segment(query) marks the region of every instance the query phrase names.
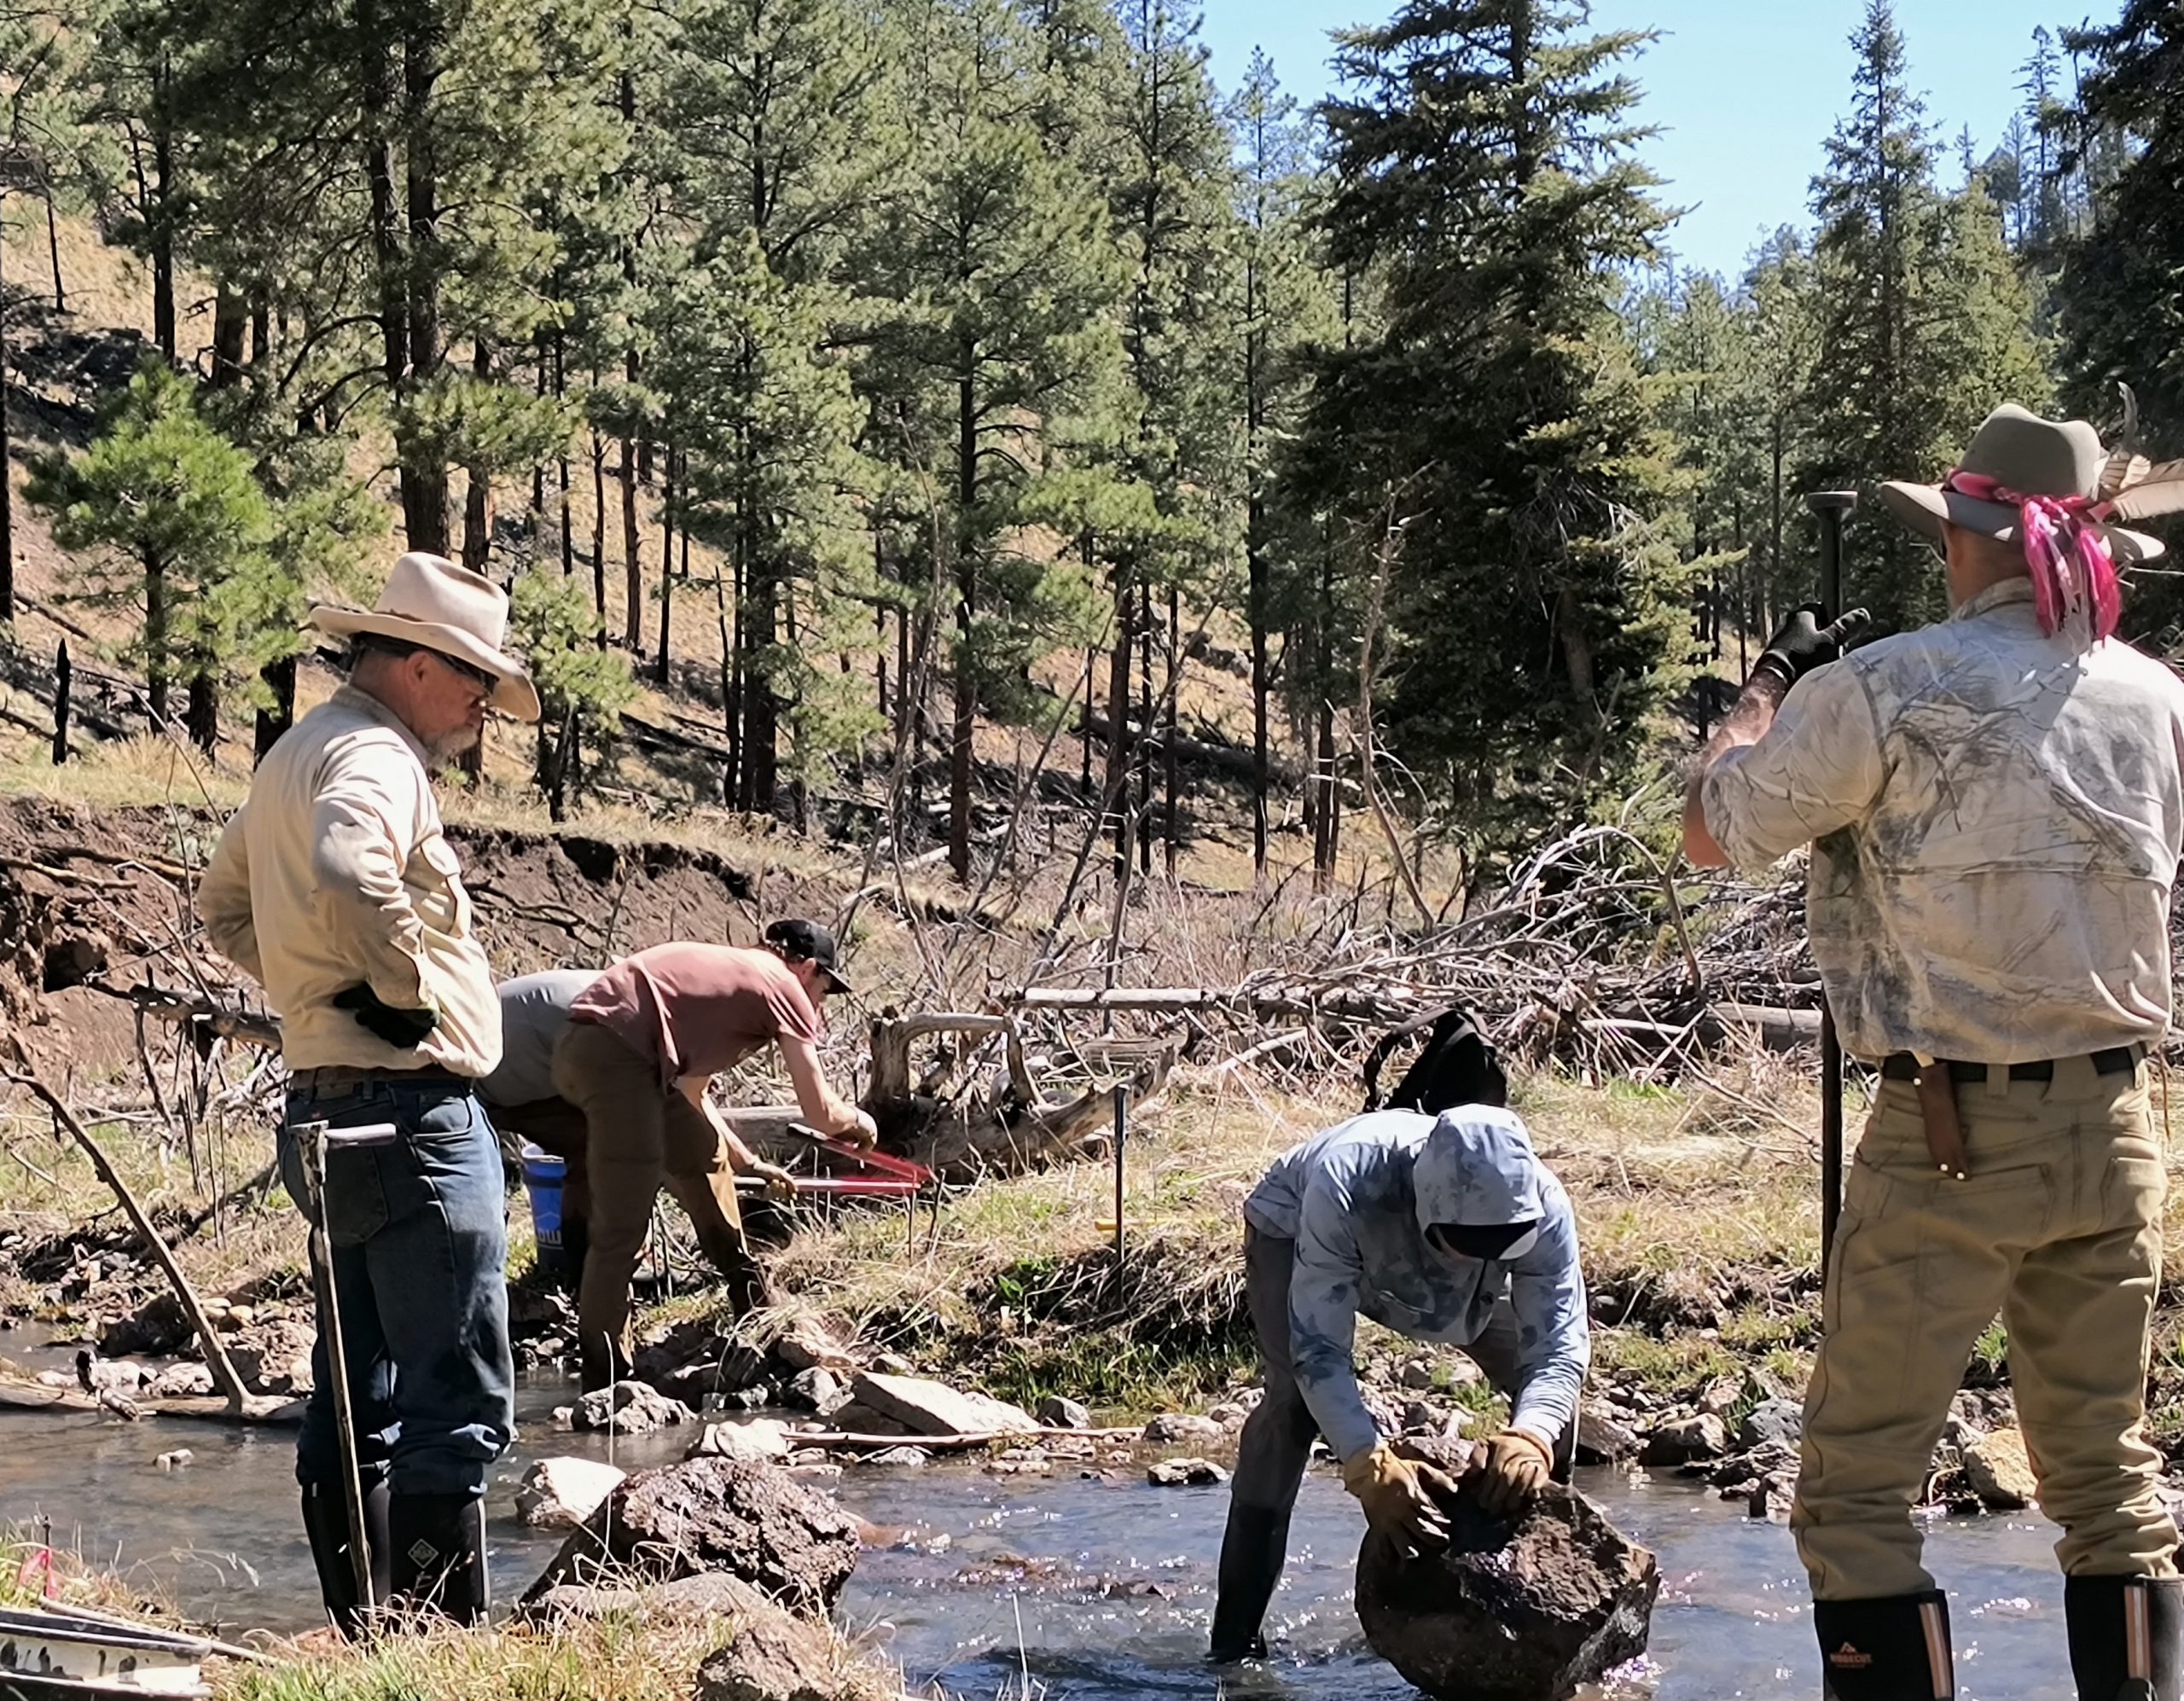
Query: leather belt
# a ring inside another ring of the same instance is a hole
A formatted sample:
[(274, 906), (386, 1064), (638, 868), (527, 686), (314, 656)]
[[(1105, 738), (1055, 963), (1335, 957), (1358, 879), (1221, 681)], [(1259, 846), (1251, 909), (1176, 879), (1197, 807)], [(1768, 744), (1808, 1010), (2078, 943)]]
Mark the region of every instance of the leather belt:
[[(2088, 1054), (2096, 1075), (2106, 1076), (2134, 1073), (2147, 1054), (2145, 1045), (2135, 1042), (2128, 1046), (2107, 1048)], [(1895, 1053), (1885, 1059), (1879, 1068), (1884, 1078), (1901, 1082), (1916, 1082), (1920, 1071), (1916, 1059), (1909, 1053)], [(2055, 1072), (2056, 1060), (2041, 1059), (2007, 1065), (2009, 1080), (2052, 1082)], [(1950, 1060), (1946, 1065), (1951, 1082), (1959, 1085), (1983, 1083), (1988, 1079), (1990, 1065), (1980, 1062)]]
[(411, 1070), (368, 1068), (334, 1065), (301, 1069), (292, 1072), (289, 1082), (290, 1090), (318, 1090), (372, 1084), (409, 1085), (454, 1085), (469, 1090), (477, 1084), (473, 1078), (439, 1066)]

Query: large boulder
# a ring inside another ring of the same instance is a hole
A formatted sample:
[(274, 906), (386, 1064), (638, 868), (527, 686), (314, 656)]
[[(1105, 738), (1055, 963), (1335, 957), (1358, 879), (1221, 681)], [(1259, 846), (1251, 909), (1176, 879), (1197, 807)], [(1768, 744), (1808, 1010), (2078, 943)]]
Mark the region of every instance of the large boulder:
[[(1557, 1701), (1645, 1651), (1658, 1578), (1654, 1556), (1626, 1539), (1591, 1502), (1565, 1488), (1552, 1484), (1514, 1524), (1490, 1518), (1467, 1491), (1447, 1505), (1451, 1540), (1445, 1550), (1413, 1557), (1385, 1536), (1368, 1530), (1358, 1562), (1356, 1605), (1369, 1645), (1419, 1689), (1447, 1701)], [(1401, 1450), (1459, 1475), (1467, 1452), (1461, 1441), (1400, 1443)]]
[(815, 1493), (778, 1466), (748, 1460), (708, 1456), (636, 1473), (615, 1487), (581, 1529), (573, 1532), (524, 1598), (526, 1605), (561, 1584), (588, 1584), (608, 1576), (619, 1584), (667, 1583), (707, 1571), (724, 1572), (752, 1583), (793, 1611), (817, 1619), (831, 1610), (854, 1567), (859, 1550), (857, 1522), (831, 1500)]
[(851, 1385), (852, 1402), (903, 1426), (909, 1434), (934, 1437), (991, 1433), (1031, 1434), (1040, 1426), (1019, 1408), (981, 1394), (961, 1391), (930, 1379), (874, 1373), (858, 1373)]

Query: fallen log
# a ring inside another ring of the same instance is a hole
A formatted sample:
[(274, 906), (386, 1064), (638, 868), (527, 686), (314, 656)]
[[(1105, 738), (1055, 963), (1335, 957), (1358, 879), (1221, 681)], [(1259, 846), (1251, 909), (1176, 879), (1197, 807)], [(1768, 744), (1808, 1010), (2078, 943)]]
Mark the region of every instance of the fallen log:
[[(133, 1402), (140, 1415), (276, 1426), (300, 1425), (305, 1402), (282, 1396), (247, 1396), (240, 1408), (219, 1396), (136, 1396)], [(50, 1410), (71, 1413), (93, 1413), (110, 1409), (96, 1396), (80, 1390), (0, 1380), (0, 1408), (19, 1410)]]
[(799, 1431), (792, 1433), (791, 1441), (793, 1446), (849, 1450), (883, 1450), (908, 1446), (927, 1451), (961, 1451), (1005, 1443), (1045, 1439), (1135, 1440), (1142, 1438), (1142, 1426), (1081, 1429), (1034, 1425), (954, 1436), (903, 1434), (883, 1436), (849, 1432)]

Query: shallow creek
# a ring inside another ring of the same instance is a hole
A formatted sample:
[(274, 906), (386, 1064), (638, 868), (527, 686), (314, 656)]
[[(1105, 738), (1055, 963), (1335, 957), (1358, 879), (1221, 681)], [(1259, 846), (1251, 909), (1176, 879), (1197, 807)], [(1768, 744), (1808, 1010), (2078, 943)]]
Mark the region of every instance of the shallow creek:
[[(1294, 1524), (1292, 1562), (1274, 1611), (1276, 1660), (1224, 1678), (1201, 1663), (1227, 1489), (1148, 1488), (1137, 1469), (1087, 1477), (1062, 1465), (1053, 1477), (994, 1477), (967, 1465), (849, 1470), (833, 1486), (845, 1507), (903, 1539), (864, 1556), (839, 1607), (843, 1625), (903, 1666), (912, 1681), (979, 1700), (1043, 1692), (1048, 1701), (1118, 1701), (1143, 1697), (1264, 1697), (1269, 1701), (1391, 1701), (1414, 1693), (1365, 1647), (1350, 1600), (1360, 1524), (1355, 1505), (1326, 1471), (1308, 1479)], [(0, 1412), (0, 1525), (50, 1520), (54, 1544), (138, 1579), (226, 1628), (301, 1628), (317, 1620), (316, 1588), (292, 1487), (293, 1431), (233, 1431), (212, 1424)], [(1673, 1477), (1634, 1483), (1615, 1471), (1582, 1472), (1580, 1486), (1659, 1557), (1664, 1581), (1649, 1657), (1610, 1693), (1676, 1701), (1811, 1694), (1817, 1666), (1803, 1586), (1788, 1534)], [(1963, 1701), (2067, 1701), (2053, 1527), (2027, 1516), (1940, 1520), (1928, 1532), (1928, 1562), (1952, 1597)], [(549, 1557), (560, 1538), (525, 1530), (513, 1514), (514, 1489), (526, 1466), (543, 1453), (608, 1457), (610, 1437), (556, 1431), (549, 1412), (574, 1396), (560, 1384), (522, 1390), (519, 1446), (497, 1466), (488, 1511), (497, 1587), (512, 1596)], [(680, 1457), (688, 1431), (612, 1441), (613, 1462), (632, 1468)], [(67, 1354), (30, 1352), (20, 1335), (0, 1338), (0, 1350), (19, 1362), (65, 1363)], [(157, 1455), (184, 1447), (192, 1462), (162, 1471)]]

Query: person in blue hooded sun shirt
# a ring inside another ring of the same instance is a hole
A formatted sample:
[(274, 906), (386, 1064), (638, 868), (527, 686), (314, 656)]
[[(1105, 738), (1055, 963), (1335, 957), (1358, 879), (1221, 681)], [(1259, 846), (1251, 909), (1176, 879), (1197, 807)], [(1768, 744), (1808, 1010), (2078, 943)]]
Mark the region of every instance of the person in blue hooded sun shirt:
[(1325, 1437), (1369, 1523), (1416, 1549), (1445, 1541), (1445, 1520), (1434, 1496), (1458, 1488), (1434, 1467), (1400, 1458), (1380, 1435), (1359, 1390), (1352, 1356), (1356, 1317), (1364, 1315), (1410, 1338), (1461, 1347), (1513, 1406), (1510, 1422), (1477, 1454), (1465, 1485), (1491, 1514), (1512, 1516), (1553, 1477), (1565, 1477), (1573, 1449), (1577, 1399), (1589, 1362), (1589, 1332), (1573, 1213), (1562, 1186), (1536, 1156), (1524, 1123), (1507, 1107), (1506, 1077), (1485, 1041), (1464, 1020), (1453, 1037), (1410, 1071), (1388, 1108), (1356, 1116), (1296, 1146), (1274, 1164), (1244, 1205), (1246, 1301), (1262, 1356), (1264, 1393), (1242, 1431), (1220, 1563), (1210, 1656), (1222, 1663), (1263, 1655), (1263, 1620), (1284, 1565), (1289, 1520), (1316, 1434)]

